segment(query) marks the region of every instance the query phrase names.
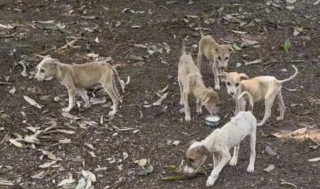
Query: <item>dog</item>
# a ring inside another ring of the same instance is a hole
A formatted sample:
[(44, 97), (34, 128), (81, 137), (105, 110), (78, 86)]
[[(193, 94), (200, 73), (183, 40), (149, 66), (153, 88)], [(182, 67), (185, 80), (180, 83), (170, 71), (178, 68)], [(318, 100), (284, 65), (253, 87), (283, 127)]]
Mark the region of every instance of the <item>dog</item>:
[(86, 89), (93, 86), (100, 83), (111, 98), (113, 103), (113, 110), (109, 112), (109, 115), (112, 116), (117, 112), (119, 101), (122, 102), (122, 101), (116, 87), (114, 76), (115, 75), (120, 83), (120, 79), (117, 70), (107, 63), (101, 61), (95, 62), (90, 62), (83, 64), (74, 64), (70, 65), (68, 64), (62, 63), (57, 59), (49, 57), (45, 57), (36, 67), (37, 71), (35, 77), (38, 81), (42, 81), (49, 77), (53, 77), (57, 79), (61, 84), (67, 87), (69, 96), (69, 106), (61, 110), (69, 113), (75, 105), (75, 96), (76, 90), (80, 95), (85, 103), (86, 108), (90, 106), (89, 102), (89, 98), (85, 90)]
[(228, 64), (230, 57), (231, 52), (234, 52), (233, 46), (229, 45), (221, 45), (214, 40), (210, 35), (204, 35), (200, 26), (199, 25), (199, 29), (201, 37), (201, 38), (199, 42), (198, 57), (197, 62), (199, 70), (201, 69), (201, 63), (203, 54), (206, 58), (206, 59), (210, 61), (210, 65), (211, 65), (214, 77), (215, 86), (214, 87), (215, 90), (220, 90), (220, 83), (218, 75), (223, 71), (227, 69)]
[(178, 81), (180, 89), (181, 96), (180, 101), (180, 105), (184, 105), (185, 121), (189, 121), (191, 120), (189, 104), (188, 103), (188, 95), (193, 94), (196, 98), (196, 112), (201, 115), (202, 111), (202, 106), (204, 105), (210, 114), (217, 114), (219, 110), (220, 102), (218, 94), (211, 88), (207, 88), (204, 84), (202, 77), (199, 70), (193, 61), (192, 56), (186, 53), (185, 48), (185, 42), (183, 39), (182, 46), (182, 54), (179, 61), (178, 70)]
[[(288, 78), (283, 80), (279, 80), (272, 76), (263, 76), (257, 77), (250, 79), (246, 74), (242, 73), (232, 72), (228, 73), (223, 71), (219, 76), (225, 79), (228, 94), (232, 96), (235, 100), (243, 91), (248, 91), (252, 95), (254, 102), (263, 101), (264, 99), (265, 105), (265, 113), (262, 121), (258, 123), (258, 126), (262, 126), (271, 115), (271, 108), (276, 97), (279, 105), (280, 116), (275, 119), (278, 120), (283, 120), (285, 111), (285, 107), (283, 99), (281, 92), (282, 84), (291, 80), (296, 77), (298, 73), (298, 69), (293, 65), (292, 66), (296, 72), (292, 76)], [(243, 109), (246, 105), (246, 100), (241, 98), (236, 106), (235, 114)]]
[[(202, 165), (211, 154), (213, 157), (213, 169), (210, 175), (207, 179), (206, 186), (213, 186), (219, 175), (219, 174), (223, 168), (229, 161), (232, 166), (237, 164), (240, 142), (244, 140), (245, 137), (250, 136), (250, 157), (249, 164), (247, 170), (249, 172), (253, 172), (256, 154), (255, 148), (256, 144), (256, 135), (257, 121), (252, 113), (253, 109), (253, 100), (249, 92), (244, 91), (239, 97), (240, 99), (243, 95), (247, 95), (250, 100), (250, 104), (249, 111), (241, 111), (220, 129), (215, 129), (210, 135), (200, 142), (196, 141), (190, 145), (186, 153), (186, 163), (182, 170), (183, 174), (187, 175), (191, 175), (195, 173)], [(233, 155), (232, 159), (229, 150), (233, 147), (234, 149)]]

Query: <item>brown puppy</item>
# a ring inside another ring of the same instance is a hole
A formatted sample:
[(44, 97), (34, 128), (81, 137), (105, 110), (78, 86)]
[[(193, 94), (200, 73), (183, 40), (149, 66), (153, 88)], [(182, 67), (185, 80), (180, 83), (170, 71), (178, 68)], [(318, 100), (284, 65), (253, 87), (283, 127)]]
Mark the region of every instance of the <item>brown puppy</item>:
[(69, 96), (69, 105), (67, 108), (63, 108), (62, 111), (70, 112), (75, 105), (75, 96), (76, 90), (80, 95), (85, 103), (85, 107), (89, 107), (89, 99), (86, 93), (85, 89), (97, 84), (101, 84), (104, 88), (111, 98), (113, 103), (113, 110), (109, 112), (109, 115), (113, 115), (116, 113), (119, 101), (121, 101), (120, 96), (116, 88), (114, 77), (114, 73), (120, 82), (120, 80), (117, 71), (110, 65), (106, 63), (102, 62), (91, 62), (83, 64), (73, 64), (71, 65), (62, 63), (58, 60), (50, 57), (45, 57), (37, 66), (38, 71), (35, 77), (38, 81), (42, 81), (49, 77), (54, 77), (63, 85), (67, 87)]
[(181, 95), (180, 104), (184, 104), (185, 117), (185, 121), (189, 121), (191, 120), (189, 104), (188, 103), (188, 95), (193, 94), (196, 98), (197, 108), (196, 112), (201, 115), (202, 111), (202, 105), (204, 105), (210, 114), (216, 114), (219, 109), (219, 98), (216, 92), (211, 88), (205, 87), (203, 80), (198, 68), (194, 63), (191, 55), (187, 55), (185, 51), (185, 43), (183, 39), (182, 48), (182, 55), (180, 58), (178, 69), (178, 80), (180, 88)]
[(220, 85), (219, 76), (218, 78), (219, 73), (227, 69), (228, 63), (230, 56), (230, 51), (234, 52), (233, 46), (229, 45), (221, 45), (219, 44), (209, 35), (204, 36), (203, 31), (202, 33), (201, 27), (199, 27), (201, 38), (199, 42), (198, 60), (198, 67), (200, 71), (202, 58), (203, 54), (206, 58), (206, 59), (210, 61), (210, 65), (211, 65), (214, 76), (215, 85), (214, 89), (216, 90), (220, 90)]
[[(274, 100), (277, 99), (279, 105), (280, 115), (276, 120), (281, 120), (284, 118), (285, 108), (283, 98), (281, 93), (282, 83), (292, 80), (298, 74), (298, 70), (293, 64), (292, 66), (295, 70), (295, 74), (286, 79), (282, 80), (278, 80), (272, 76), (263, 76), (257, 77), (250, 79), (247, 75), (243, 73), (231, 72), (230, 73), (224, 72), (219, 75), (221, 77), (225, 80), (228, 93), (236, 100), (240, 94), (244, 91), (248, 91), (252, 95), (254, 102), (265, 101), (265, 113), (262, 121), (256, 125), (262, 126), (271, 115), (271, 110)], [(242, 98), (237, 102), (235, 114), (240, 111), (243, 111), (246, 105), (246, 100)]]

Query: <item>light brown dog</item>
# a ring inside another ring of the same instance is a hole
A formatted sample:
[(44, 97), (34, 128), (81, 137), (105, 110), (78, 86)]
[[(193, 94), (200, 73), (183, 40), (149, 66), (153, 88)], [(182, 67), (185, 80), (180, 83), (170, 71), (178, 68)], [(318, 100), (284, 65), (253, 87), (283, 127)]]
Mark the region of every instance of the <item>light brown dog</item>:
[[(221, 77), (225, 79), (228, 94), (230, 94), (236, 100), (240, 94), (244, 91), (248, 91), (252, 95), (254, 102), (263, 101), (265, 102), (265, 112), (264, 116), (262, 120), (257, 126), (262, 126), (271, 115), (271, 108), (276, 97), (279, 107), (280, 115), (276, 120), (283, 120), (285, 111), (285, 107), (282, 95), (281, 93), (282, 83), (289, 81), (296, 77), (298, 73), (298, 69), (293, 65), (291, 66), (295, 69), (295, 73), (290, 77), (286, 79), (282, 80), (278, 80), (272, 76), (263, 76), (257, 77), (250, 79), (247, 75), (243, 73), (231, 72), (230, 73), (224, 72), (219, 75)], [(235, 114), (240, 111), (244, 110), (246, 103), (246, 99), (241, 98), (237, 103), (236, 107)]]
[(37, 66), (37, 73), (35, 77), (38, 81), (42, 81), (49, 77), (53, 77), (57, 79), (61, 84), (67, 87), (69, 96), (69, 105), (67, 108), (63, 108), (62, 111), (68, 112), (72, 110), (75, 105), (75, 96), (76, 90), (80, 95), (85, 103), (85, 107), (89, 107), (89, 99), (85, 90), (86, 89), (93, 86), (97, 84), (101, 84), (104, 88), (111, 98), (113, 103), (113, 110), (109, 112), (110, 117), (116, 113), (119, 101), (121, 102), (120, 96), (117, 90), (114, 78), (114, 73), (120, 83), (120, 79), (118, 73), (111, 65), (104, 62), (91, 62), (83, 64), (73, 64), (71, 65), (62, 63), (58, 60), (50, 57), (45, 57)]
[(192, 94), (196, 97), (196, 101), (197, 105), (196, 112), (201, 115), (202, 111), (202, 106), (204, 105), (210, 114), (215, 114), (218, 112), (220, 103), (219, 98), (216, 92), (211, 88), (205, 87), (203, 80), (198, 68), (194, 63), (191, 55), (186, 54), (185, 49), (185, 43), (183, 39), (182, 46), (182, 54), (180, 58), (178, 69), (178, 80), (180, 88), (181, 95), (180, 104), (184, 106), (185, 117), (185, 121), (189, 121), (191, 120), (189, 104), (188, 103), (188, 94)]
[(199, 42), (198, 59), (198, 61), (197, 65), (200, 71), (201, 67), (201, 63), (203, 54), (206, 58), (206, 59), (210, 61), (210, 65), (211, 65), (214, 77), (215, 86), (214, 87), (215, 90), (220, 90), (220, 83), (218, 75), (223, 71), (227, 69), (228, 63), (230, 56), (230, 52), (234, 52), (233, 46), (229, 45), (221, 45), (218, 43), (209, 35), (204, 36), (200, 26), (199, 27), (201, 38)]
[[(252, 115), (253, 105), (253, 100), (250, 94), (245, 91), (239, 97), (240, 99), (244, 95), (248, 96), (250, 102), (249, 111), (241, 111), (226, 124), (220, 129), (219, 128), (213, 131), (210, 135), (200, 142), (196, 141), (190, 145), (186, 153), (186, 163), (182, 170), (185, 175), (191, 175), (195, 173), (202, 165), (208, 157), (213, 156), (213, 169), (211, 173), (206, 182), (206, 186), (212, 186), (215, 182), (224, 166), (230, 161), (230, 165), (236, 165), (238, 161), (238, 155), (241, 141), (243, 141), (245, 137), (250, 136), (250, 149), (251, 151), (249, 164), (247, 170), (249, 172), (253, 172), (256, 154), (255, 148), (256, 144), (256, 132), (257, 122), (256, 118)], [(232, 159), (229, 150), (233, 147), (234, 149), (233, 155)]]

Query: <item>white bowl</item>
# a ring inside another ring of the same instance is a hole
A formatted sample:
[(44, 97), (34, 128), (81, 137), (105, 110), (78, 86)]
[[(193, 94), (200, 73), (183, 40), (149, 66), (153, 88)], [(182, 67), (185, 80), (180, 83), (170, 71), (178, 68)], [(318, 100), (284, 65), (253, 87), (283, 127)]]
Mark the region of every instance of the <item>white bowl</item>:
[(216, 115), (209, 115), (205, 117), (205, 124), (210, 127), (217, 127), (219, 125), (220, 121), (220, 117)]

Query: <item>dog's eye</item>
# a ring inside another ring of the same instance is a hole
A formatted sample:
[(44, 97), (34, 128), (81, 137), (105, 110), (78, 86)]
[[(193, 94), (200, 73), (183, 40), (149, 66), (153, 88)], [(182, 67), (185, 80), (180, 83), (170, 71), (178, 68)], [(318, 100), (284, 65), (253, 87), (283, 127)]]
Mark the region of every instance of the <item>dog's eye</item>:
[(187, 159), (190, 161), (188, 162), (193, 162), (195, 160), (191, 158)]
[(218, 107), (221, 105), (219, 104), (215, 105)]
[(230, 59), (228, 58), (230, 57), (225, 57), (226, 60)]
[(228, 83), (226, 84), (230, 86), (232, 84), (230, 82), (226, 82)]
[(43, 69), (41, 69), (40, 72), (43, 73), (46, 71)]
[(222, 57), (218, 56), (218, 60), (221, 60), (221, 58)]
[(235, 86), (238, 87), (239, 85), (239, 83), (236, 83)]

